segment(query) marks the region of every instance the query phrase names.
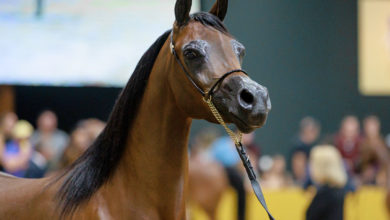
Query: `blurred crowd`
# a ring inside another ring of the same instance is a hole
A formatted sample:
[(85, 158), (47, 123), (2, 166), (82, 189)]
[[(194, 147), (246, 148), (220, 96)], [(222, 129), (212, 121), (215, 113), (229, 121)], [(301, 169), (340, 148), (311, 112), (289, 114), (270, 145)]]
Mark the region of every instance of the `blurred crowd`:
[[(261, 147), (254, 140), (254, 134), (244, 134), (243, 138), (243, 142), (246, 146), (251, 156), (252, 163), (257, 165), (255, 167), (261, 176), (262, 185), (266, 188), (276, 189), (288, 186), (297, 186), (306, 188), (314, 184), (310, 174), (310, 168), (309, 164), (311, 152), (314, 147), (318, 145), (328, 145), (333, 146), (337, 150), (341, 157), (343, 162), (343, 167), (348, 177), (348, 186), (351, 191), (362, 185), (373, 185), (386, 186), (386, 165), (387, 157), (390, 152), (390, 135), (385, 138), (381, 133), (381, 123), (378, 117), (372, 115), (363, 119), (361, 124), (357, 117), (350, 115), (343, 118), (340, 124), (339, 130), (331, 134), (321, 134), (321, 126), (318, 120), (311, 117), (306, 117), (301, 120), (296, 133), (296, 136), (292, 138), (291, 145), (287, 155), (266, 155), (261, 153)], [(234, 145), (228, 136), (221, 136), (217, 131), (210, 128), (199, 133), (192, 143), (192, 153), (197, 157), (201, 156), (204, 159), (214, 160), (224, 167), (241, 167), (241, 162), (235, 150)]]
[(386, 186), (386, 170), (389, 154), (389, 144), (381, 133), (381, 123), (378, 117), (372, 115), (363, 119), (361, 124), (357, 117), (349, 115), (342, 119), (338, 131), (330, 135), (321, 136), (321, 127), (319, 122), (313, 118), (307, 117), (301, 120), (298, 134), (293, 140), (289, 156), (291, 176), (294, 184), (306, 188), (314, 183), (310, 175), (310, 169), (309, 162), (312, 149), (317, 145), (330, 145), (335, 147), (342, 158), (343, 166), (348, 178), (347, 186), (349, 190), (354, 190), (360, 186), (365, 185), (373, 185)]
[(104, 128), (105, 123), (96, 119), (88, 119), (79, 121), (73, 130), (70, 135), (58, 128), (57, 116), (53, 111), (45, 110), (37, 117), (36, 124), (36, 128), (26, 120), (20, 120), (16, 114), (12, 112), (6, 113), (0, 116), (0, 170), (18, 177), (33, 178), (41, 178), (69, 165), (79, 157), (90, 145)]
[[(271, 190), (289, 187), (297, 187), (307, 190), (315, 189), (317, 193), (307, 211), (307, 219), (342, 219), (344, 196), (347, 192), (354, 191), (364, 185), (374, 185), (384, 187), (389, 186), (390, 158), (390, 134), (385, 138), (381, 131), (381, 122), (379, 118), (373, 115), (366, 117), (360, 122), (356, 116), (348, 115), (343, 118), (339, 125), (339, 129), (332, 134), (322, 134), (320, 122), (312, 117), (306, 117), (302, 119), (297, 127), (296, 135), (291, 140), (287, 155), (267, 155), (262, 153), (260, 145), (255, 142), (253, 133), (244, 135), (243, 143), (247, 148), (251, 161), (260, 177), (261, 185), (264, 189)], [(237, 219), (245, 219), (245, 192), (252, 192), (250, 184), (246, 177), (245, 171), (237, 154), (233, 142), (226, 136), (220, 136), (217, 130), (207, 129), (198, 134), (192, 142), (190, 162), (190, 188), (197, 193), (193, 196), (198, 204), (206, 210), (209, 206), (208, 215), (212, 217), (215, 213), (212, 202), (217, 201), (220, 194), (215, 194), (212, 199), (210, 188), (224, 190), (228, 187), (232, 187), (236, 190), (238, 197), (237, 203), (238, 211)], [(216, 177), (215, 170), (217, 166), (225, 175)], [(203, 187), (198, 179), (206, 179), (207, 187)], [(225, 188), (219, 185), (225, 176)], [(202, 192), (205, 196), (199, 196)]]
[[(297, 127), (296, 135), (292, 139), (288, 154), (284, 155), (267, 155), (263, 153), (259, 144), (255, 142), (255, 133), (243, 134), (243, 143), (246, 147), (252, 163), (260, 178), (262, 187), (269, 190), (279, 189), (287, 187), (300, 187), (304, 189), (317, 188), (317, 193), (307, 211), (307, 219), (318, 219), (319, 207), (323, 207), (325, 201), (332, 205), (333, 212), (328, 212), (329, 218), (320, 219), (342, 219), (342, 208), (345, 192), (354, 191), (364, 185), (390, 186), (389, 180), (390, 162), (389, 158), (390, 146), (390, 135), (385, 138), (381, 131), (381, 120), (375, 116), (369, 116), (360, 121), (357, 117), (350, 115), (343, 118), (337, 131), (332, 134), (322, 134), (320, 122), (314, 118), (310, 117), (303, 118)], [(0, 170), (19, 177), (32, 178), (41, 178), (68, 166), (78, 158), (91, 144), (105, 127), (105, 123), (97, 119), (87, 119), (79, 121), (70, 134), (59, 129), (56, 115), (53, 111), (45, 110), (38, 115), (34, 126), (25, 120), (20, 120), (13, 111), (0, 116)], [(245, 170), (236, 151), (234, 144), (229, 137), (210, 127), (204, 129), (193, 137), (190, 143), (189, 189), (191, 199), (200, 205), (213, 220), (217, 206), (222, 195), (229, 187), (234, 189), (237, 193), (237, 219), (245, 219), (246, 196), (247, 192), (252, 192), (251, 186), (246, 177)]]

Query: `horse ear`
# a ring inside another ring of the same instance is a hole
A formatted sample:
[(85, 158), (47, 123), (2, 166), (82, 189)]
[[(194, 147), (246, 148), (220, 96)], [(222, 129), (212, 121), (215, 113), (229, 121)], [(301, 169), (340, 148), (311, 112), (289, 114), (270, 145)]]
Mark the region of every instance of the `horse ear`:
[(175, 13), (176, 21), (179, 26), (181, 26), (186, 23), (189, 19), (189, 14), (191, 9), (192, 1), (193, 0), (177, 0), (176, 2), (175, 9)]
[(210, 11), (210, 13), (215, 15), (216, 16), (222, 21), (223, 21), (226, 15), (228, 7), (228, 0), (217, 0)]

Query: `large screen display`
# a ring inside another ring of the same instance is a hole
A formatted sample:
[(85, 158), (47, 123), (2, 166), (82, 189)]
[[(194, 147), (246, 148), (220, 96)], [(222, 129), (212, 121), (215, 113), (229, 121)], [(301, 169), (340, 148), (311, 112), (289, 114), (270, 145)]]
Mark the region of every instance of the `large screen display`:
[[(140, 58), (147, 49), (162, 33), (171, 28), (174, 21), (174, 8), (175, 0), (0, 0), (0, 84), (23, 85), (96, 86), (120, 87), (126, 83)], [(192, 12), (200, 10), (200, 0), (193, 2)]]
[(358, 28), (359, 38), (359, 88), (362, 94), (374, 96), (386, 96), (390, 95), (390, 1), (378, 0), (359, 0), (359, 24)]

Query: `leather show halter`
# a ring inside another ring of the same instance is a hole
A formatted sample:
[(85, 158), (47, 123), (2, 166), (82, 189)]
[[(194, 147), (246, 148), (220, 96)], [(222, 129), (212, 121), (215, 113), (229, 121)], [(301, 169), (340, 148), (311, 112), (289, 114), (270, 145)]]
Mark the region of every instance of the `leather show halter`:
[(241, 69), (236, 69), (228, 72), (218, 79), (209, 90), (205, 92), (193, 79), (189, 73), (184, 66), (175, 50), (175, 44), (173, 38), (173, 30), (170, 37), (170, 46), (171, 52), (174, 56), (177, 62), (189, 80), (193, 85), (201, 94), (203, 96), (203, 100), (207, 103), (210, 109), (214, 116), (217, 120), (225, 129), (228, 134), (234, 142), (237, 151), (245, 168), (255, 194), (258, 200), (261, 204), (267, 213), (270, 220), (275, 220), (268, 209), (263, 193), (259, 184), (257, 181), (256, 176), (245, 149), (241, 142), (242, 136), (241, 131), (236, 134), (226, 125), (222, 117), (217, 109), (212, 102), (212, 96), (216, 88), (230, 75), (234, 73), (241, 72), (248, 76), (247, 72)]
[(200, 86), (196, 83), (188, 72), (185, 68), (178, 56), (175, 50), (175, 45), (173, 39), (173, 30), (170, 37), (170, 47), (171, 51), (181, 68), (185, 73), (190, 82), (191, 82), (196, 89), (200, 92), (203, 97), (207, 99), (213, 95), (215, 89), (219, 84), (223, 82), (223, 80), (233, 73), (240, 72), (245, 73), (243, 74), (248, 75), (247, 72), (241, 69), (237, 69), (230, 71), (226, 73), (220, 78), (216, 81), (209, 91), (206, 92), (202, 90)]

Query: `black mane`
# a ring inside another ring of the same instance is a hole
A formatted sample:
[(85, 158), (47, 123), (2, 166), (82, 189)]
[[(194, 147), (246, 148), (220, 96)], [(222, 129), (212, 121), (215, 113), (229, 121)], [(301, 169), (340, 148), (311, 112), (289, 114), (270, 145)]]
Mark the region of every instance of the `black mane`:
[[(170, 34), (171, 29), (159, 37), (156, 41), (144, 54), (137, 65), (130, 79), (117, 100), (108, 120), (107, 125), (97, 139), (88, 149), (70, 168), (64, 175), (66, 179), (57, 193), (57, 197), (61, 211), (61, 217), (68, 215), (72, 215), (79, 205), (86, 201), (88, 201), (95, 192), (111, 178), (121, 159), (126, 145), (126, 140), (133, 121), (136, 116), (139, 105), (141, 101), (152, 69), (156, 59), (162, 47)], [(199, 22), (206, 26), (210, 26), (224, 33), (228, 33), (226, 28), (220, 20), (216, 16), (203, 12), (191, 15), (191, 19)]]

